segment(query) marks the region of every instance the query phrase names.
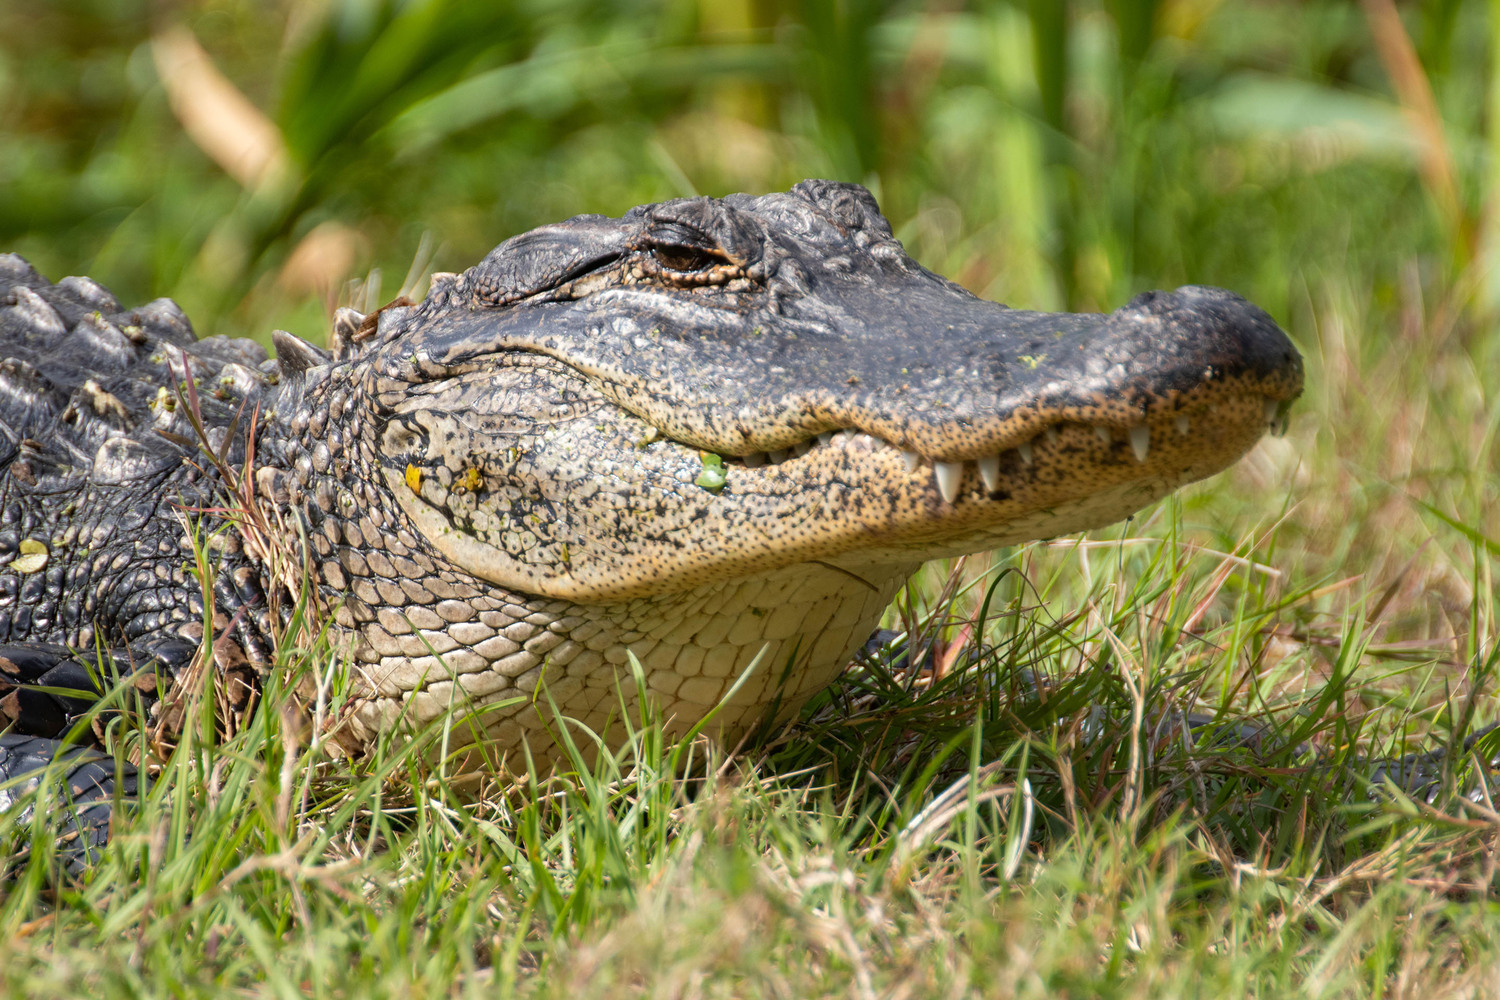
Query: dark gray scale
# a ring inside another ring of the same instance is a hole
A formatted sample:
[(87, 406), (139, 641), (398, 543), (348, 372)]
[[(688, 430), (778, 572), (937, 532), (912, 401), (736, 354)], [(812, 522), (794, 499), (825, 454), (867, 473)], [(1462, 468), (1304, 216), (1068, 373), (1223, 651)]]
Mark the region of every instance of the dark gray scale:
[[(67, 810), (59, 810), (61, 821), (52, 850), (62, 870), (70, 877), (79, 877), (100, 855), (108, 840), (114, 803), (134, 802), (148, 786), (133, 766), (86, 747), (66, 746), (55, 740), (13, 732), (0, 735), (0, 774), (6, 779), (0, 787), (0, 810), (22, 808), (21, 827), (26, 828), (44, 774), (59, 778), (59, 790), (67, 797)], [(25, 862), (25, 857), (10, 859), (15, 866)]]
[(0, 362), (0, 464), (8, 464), (13, 461), (24, 440), (33, 439), (56, 420), (67, 404), (67, 395), (60, 390), (32, 364), (12, 357)]

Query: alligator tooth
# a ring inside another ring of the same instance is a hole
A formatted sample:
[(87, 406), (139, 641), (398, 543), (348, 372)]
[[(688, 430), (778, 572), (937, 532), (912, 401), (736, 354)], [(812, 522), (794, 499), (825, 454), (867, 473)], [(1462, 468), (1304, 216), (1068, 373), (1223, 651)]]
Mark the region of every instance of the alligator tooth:
[(773, 464), (780, 464), (787, 459), (789, 452), (785, 449), (769, 451), (768, 455), (769, 461)]
[(744, 465), (748, 468), (759, 468), (766, 464), (767, 456), (765, 453), (754, 453), (744, 456), (743, 461)]
[(920, 462), (920, 456), (918, 452), (907, 450), (902, 450), (901, 454), (905, 464), (906, 471), (910, 473), (916, 470)]
[(1034, 459), (1033, 450), (1031, 442), (1027, 441), (1017, 446), (1017, 451), (1022, 461), (1028, 466), (1032, 464)]
[(1097, 437), (1106, 444), (1111, 443), (1112, 439), (1112, 435), (1110, 429), (1103, 425), (1095, 425), (1094, 430)]
[(835, 432), (831, 431), (826, 431), (818, 434), (817, 439), (820, 444), (826, 444), (830, 443), (834, 436)]
[(1057, 428), (1053, 426), (1048, 426), (1043, 432), (1047, 444), (1056, 445), (1060, 438), (1060, 434)]
[(1267, 423), (1275, 423), (1279, 406), (1277, 401), (1268, 397), (1264, 401), (1264, 416)]
[(813, 442), (809, 440), (797, 443), (791, 450), (793, 455), (800, 457), (808, 453), (813, 448)]
[(1150, 438), (1149, 428), (1143, 424), (1130, 428), (1129, 437), (1132, 449), (1139, 463), (1146, 462), (1149, 450)]
[(964, 462), (948, 462), (934, 461), (933, 465), (935, 478), (939, 490), (945, 501), (951, 504), (955, 501), (958, 495), (964, 469)]
[(977, 459), (977, 466), (988, 491), (993, 492), (998, 489), (999, 481), (1000, 460), (999, 455)]
[(1184, 436), (1190, 434), (1190, 424), (1188, 416), (1180, 415), (1175, 418), (1175, 425), (1178, 434)]

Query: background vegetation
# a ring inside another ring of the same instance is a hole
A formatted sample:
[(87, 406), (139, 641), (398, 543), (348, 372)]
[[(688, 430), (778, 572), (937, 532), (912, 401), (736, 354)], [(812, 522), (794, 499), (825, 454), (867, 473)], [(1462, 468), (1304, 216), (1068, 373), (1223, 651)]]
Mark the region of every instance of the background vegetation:
[[(87, 882), (51, 890), (41, 850), (0, 901), (0, 978), (24, 993), (361, 995), (526, 992), (540, 995), (809, 996), (1500, 995), (1493, 803), (1444, 796), (1432, 806), (1369, 794), (1358, 758), (1436, 742), (1500, 715), (1493, 695), (1500, 220), (1499, 5), (1478, 0), (928, 0), (407, 0), (54, 1), (0, 6), (0, 241), (52, 277), (88, 272), (129, 302), (171, 294), (206, 333), (262, 336), (280, 326), (316, 340), (335, 304), (376, 305), (538, 223), (683, 195), (779, 189), (810, 175), (868, 184), (915, 257), (981, 294), (1030, 308), (1112, 308), (1143, 289), (1204, 282), (1237, 289), (1276, 315), (1306, 354), (1309, 388), (1285, 438), (1269, 439), (1232, 472), (1113, 531), (931, 569), (898, 605), (890, 624), (917, 634), (943, 678), (857, 671), (795, 730), (734, 761), (701, 760), (684, 781), (647, 721), (616, 763), (519, 796), (461, 794), (409, 747), (336, 769), (269, 710), (230, 745), (188, 744)], [(1270, 720), (1269, 751), (1188, 745), (1173, 712), (1183, 708)], [(287, 651), (290, 670), (324, 670), (331, 654), (312, 643)], [(12, 811), (0, 834), (24, 843), (28, 821)], [(1024, 670), (1054, 678), (1045, 700)]]

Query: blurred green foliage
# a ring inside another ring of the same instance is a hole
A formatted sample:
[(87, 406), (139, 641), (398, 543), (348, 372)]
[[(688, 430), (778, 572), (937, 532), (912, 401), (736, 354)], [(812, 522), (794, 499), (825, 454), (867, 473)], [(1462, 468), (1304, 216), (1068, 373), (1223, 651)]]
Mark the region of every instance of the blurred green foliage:
[[(808, 175), (868, 183), (917, 258), (983, 294), (1030, 307), (1110, 308), (1144, 288), (1203, 281), (1242, 290), (1297, 330), (1329, 269), (1353, 275), (1373, 301), (1394, 301), (1410, 268), (1463, 311), (1488, 300), (1491, 140), (1488, 136), (1492, 27), (1487, 3), (1440, 0), (1400, 5), (1401, 23), (1441, 119), (1427, 132), (1371, 27), (1385, 3), (1351, 0), (929, 0), (498, 0), (198, 0), (162, 5), (139, 0), (55, 0), (0, 7), (0, 245), (27, 255), (45, 274), (92, 273), (129, 301), (166, 293), (180, 299), (204, 332), (259, 333), (277, 324), (313, 335), (331, 300), (286, 270), (295, 248), (322, 224), (336, 222), (349, 250), (346, 276), (467, 267), (509, 234), (579, 212), (619, 213), (634, 204), (682, 195), (780, 189)], [(188, 135), (162, 82), (160, 36), (174, 26), (187, 28), (221, 71), (279, 130), (287, 169), (263, 183), (243, 186)], [(1457, 196), (1446, 202), (1429, 164), (1446, 159)], [(1446, 146), (1431, 162), (1433, 134)]]

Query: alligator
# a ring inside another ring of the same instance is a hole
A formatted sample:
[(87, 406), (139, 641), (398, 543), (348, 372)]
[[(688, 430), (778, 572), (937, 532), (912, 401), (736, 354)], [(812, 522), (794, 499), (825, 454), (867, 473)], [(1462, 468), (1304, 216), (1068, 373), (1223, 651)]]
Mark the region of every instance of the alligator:
[[(17, 255), (0, 257), (0, 718), (0, 778), (20, 778), (63, 758), (81, 802), (100, 804), (116, 773), (87, 751), (94, 698), (122, 678), (146, 711), (159, 712), (173, 686), (206, 662), (217, 672), (224, 726), (253, 706), (299, 594), (312, 595), (350, 664), (351, 706), (329, 730), (331, 744), (355, 754), (384, 732), (447, 719), (496, 766), (555, 752), (555, 711), (601, 732), (634, 687), (632, 658), (670, 731), (683, 733), (714, 711), (712, 733), (724, 740), (794, 714), (843, 669), (921, 562), (1104, 526), (1234, 462), (1284, 416), (1302, 388), (1302, 358), (1270, 316), (1234, 293), (1200, 286), (1143, 294), (1109, 315), (1019, 311), (979, 298), (909, 258), (865, 188), (808, 180), (781, 194), (682, 199), (635, 208), (618, 219), (588, 214), (512, 237), (463, 274), (435, 274), (423, 302), (401, 299), (369, 314), (338, 310), (326, 350), (279, 330), (274, 361), (251, 340), (200, 338), (170, 299), (129, 310), (86, 277), (49, 283)], [(88, 834), (99, 843), (109, 810), (94, 810)]]

